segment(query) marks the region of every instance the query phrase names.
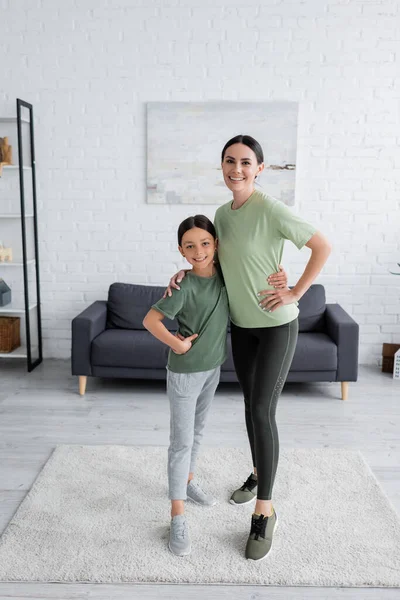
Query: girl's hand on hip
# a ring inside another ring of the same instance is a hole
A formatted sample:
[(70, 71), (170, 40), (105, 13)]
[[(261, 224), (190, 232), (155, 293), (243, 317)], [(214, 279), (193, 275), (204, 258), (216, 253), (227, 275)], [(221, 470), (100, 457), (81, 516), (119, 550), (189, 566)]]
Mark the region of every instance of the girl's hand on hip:
[(287, 288), (288, 279), (287, 274), (282, 265), (278, 265), (279, 271), (278, 273), (272, 273), (267, 279), (268, 284), (273, 286), (274, 288), (279, 289)]
[(177, 337), (179, 336), (180, 342), (179, 346), (179, 350), (173, 350), (175, 353), (179, 355), (187, 353), (191, 348), (192, 346), (192, 341), (198, 337), (198, 334), (194, 334), (186, 338), (181, 338), (183, 337), (179, 335), (181, 334), (176, 334), (176, 338)]
[(260, 307), (264, 310), (270, 312), (274, 312), (278, 308), (282, 306), (294, 303), (299, 299), (291, 289), (285, 288), (286, 289), (268, 290), (264, 290), (258, 293), (259, 298), (262, 298), (259, 303)]
[(186, 270), (180, 270), (178, 273), (174, 274), (171, 278), (168, 286), (163, 295), (163, 298), (166, 298), (167, 294), (170, 298), (172, 295), (172, 289), (175, 289), (180, 290), (180, 288), (178, 285), (186, 275)]

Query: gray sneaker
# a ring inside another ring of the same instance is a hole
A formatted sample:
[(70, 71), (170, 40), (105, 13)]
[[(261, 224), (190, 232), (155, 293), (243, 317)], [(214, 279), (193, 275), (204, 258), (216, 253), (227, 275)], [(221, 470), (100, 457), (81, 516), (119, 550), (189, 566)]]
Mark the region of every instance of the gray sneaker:
[(253, 501), (256, 497), (257, 480), (257, 476), (252, 473), (240, 488), (234, 491), (231, 496), (230, 500), (230, 504), (241, 505), (247, 504)]
[(171, 523), (169, 539), (169, 548), (172, 553), (178, 556), (184, 556), (190, 554), (191, 550), (191, 543), (187, 524), (186, 520), (185, 515), (177, 515), (171, 519)]
[(194, 503), (206, 506), (214, 506), (217, 502), (216, 498), (211, 495), (206, 493), (198, 484), (191, 480), (187, 486), (187, 498), (194, 502)]

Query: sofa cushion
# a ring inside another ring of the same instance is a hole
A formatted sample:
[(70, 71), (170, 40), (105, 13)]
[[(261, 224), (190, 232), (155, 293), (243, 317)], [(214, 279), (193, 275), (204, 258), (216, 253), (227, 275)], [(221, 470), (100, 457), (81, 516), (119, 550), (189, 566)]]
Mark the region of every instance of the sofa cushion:
[(91, 354), (91, 361), (94, 366), (145, 368), (151, 369), (164, 368), (166, 367), (169, 348), (156, 339), (146, 330), (126, 330), (112, 328), (107, 329), (95, 338), (92, 343)]
[[(118, 283), (110, 284), (107, 306), (107, 320), (106, 327), (111, 328), (144, 330), (142, 322), (150, 307), (159, 300), (165, 291), (165, 287), (124, 283)], [(325, 290), (322, 284), (313, 284), (299, 301), (299, 332), (322, 332), (325, 328)], [(171, 331), (176, 331), (178, 327), (177, 321), (165, 318), (162, 323)], [(228, 329), (230, 332), (230, 323)]]
[(228, 371), (235, 371), (234, 366), (232, 353), (231, 340), (231, 334), (229, 329), (227, 336), (228, 343), (227, 344), (227, 357), (225, 361), (221, 366), (221, 370)]
[[(294, 356), (290, 370), (293, 371), (337, 371), (337, 346), (327, 334), (315, 333), (301, 333), (298, 338)], [(234, 371), (234, 366), (231, 345), (231, 334), (228, 332), (228, 355), (226, 360), (222, 366), (222, 371)]]
[(325, 308), (326, 302), (324, 285), (319, 284), (313, 284), (299, 300), (299, 332), (321, 332), (325, 330)]
[(328, 371), (337, 369), (337, 346), (327, 334), (321, 333), (310, 333), (304, 332), (299, 335), (293, 360), (290, 369), (292, 371)]
[[(162, 296), (165, 290), (165, 287), (123, 283), (112, 283), (109, 288), (107, 307), (107, 320), (106, 327), (109, 328), (144, 330), (142, 323), (145, 316), (153, 304), (157, 302)], [(164, 317), (163, 324), (171, 331), (176, 331), (178, 327), (176, 320), (171, 320)]]
[[(91, 363), (95, 366), (159, 369), (165, 369), (167, 362), (169, 348), (157, 340), (147, 330), (125, 330), (112, 328), (104, 331), (93, 340), (91, 352)], [(295, 353), (291, 367), (291, 371), (337, 371), (337, 346), (328, 335), (321, 333), (301, 333), (298, 337)], [(228, 334), (228, 357), (221, 369), (225, 371), (234, 371), (230, 340), (230, 334)]]

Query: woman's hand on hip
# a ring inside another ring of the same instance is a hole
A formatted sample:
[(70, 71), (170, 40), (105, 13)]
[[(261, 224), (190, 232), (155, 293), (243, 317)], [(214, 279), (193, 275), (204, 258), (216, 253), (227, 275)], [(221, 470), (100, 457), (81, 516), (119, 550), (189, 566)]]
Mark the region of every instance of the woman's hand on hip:
[(269, 312), (273, 312), (279, 307), (297, 302), (298, 298), (296, 294), (289, 287), (284, 289), (266, 290), (261, 291), (258, 295), (260, 299), (259, 306), (264, 310)]
[(279, 289), (287, 288), (288, 279), (287, 274), (282, 265), (278, 265), (279, 271), (279, 272), (270, 274), (267, 279), (268, 284), (273, 286), (274, 288)]
[(172, 289), (175, 289), (180, 290), (178, 283), (180, 283), (185, 276), (187, 271), (185, 270), (180, 270), (178, 273), (174, 274), (171, 278), (168, 286), (163, 295), (163, 298), (166, 298), (167, 294), (170, 298), (172, 295)]

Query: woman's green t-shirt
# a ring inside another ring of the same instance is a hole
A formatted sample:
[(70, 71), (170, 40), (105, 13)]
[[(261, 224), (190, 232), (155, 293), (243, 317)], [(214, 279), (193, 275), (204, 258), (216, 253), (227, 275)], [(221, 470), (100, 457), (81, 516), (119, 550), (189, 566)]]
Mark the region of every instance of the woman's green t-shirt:
[(261, 192), (256, 190), (240, 208), (233, 210), (231, 201), (218, 208), (215, 217), (214, 223), (219, 241), (218, 255), (224, 278), (229, 300), (230, 316), (234, 324), (244, 328), (270, 327), (285, 324), (295, 319), (299, 312), (296, 303), (283, 306), (270, 313), (259, 307), (260, 298), (256, 295), (262, 290), (275, 289), (267, 283), (267, 277), (278, 270), (278, 266), (281, 262), (285, 240), (291, 240), (300, 250), (317, 230), (311, 225), (292, 212), (284, 203)]

